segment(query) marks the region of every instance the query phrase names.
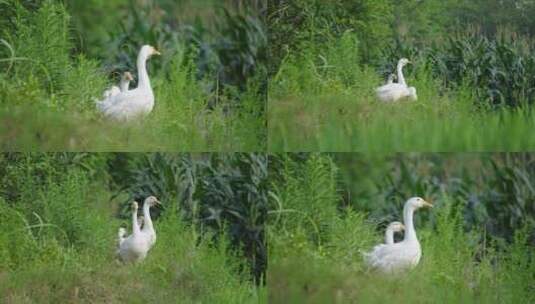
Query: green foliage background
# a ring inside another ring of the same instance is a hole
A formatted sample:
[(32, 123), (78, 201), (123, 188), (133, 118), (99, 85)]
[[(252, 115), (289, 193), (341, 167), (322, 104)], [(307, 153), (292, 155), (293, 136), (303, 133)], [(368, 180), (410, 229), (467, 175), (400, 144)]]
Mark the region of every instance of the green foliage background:
[[(0, 45), (0, 121), (3, 127), (0, 136), (5, 150), (75, 150), (110, 151), (123, 150), (254, 151), (263, 147), (265, 136), (264, 120), (266, 90), (265, 71), (267, 38), (265, 33), (262, 2), (235, 1), (217, 2), (120, 0), (112, 1), (26, 1), (10, 0), (0, 3), (0, 12), (4, 17), (0, 29), (2, 39)], [(149, 71), (156, 97), (155, 108), (149, 118), (124, 126), (118, 126), (101, 118), (95, 110), (94, 99), (100, 98), (105, 88), (116, 82), (124, 71), (136, 72), (135, 62), (139, 49), (142, 44), (153, 44), (165, 55), (148, 61)]]
[[(391, 1), (327, 1), (301, 0), (297, 1), (272, 1), (268, 9), (268, 19), (270, 39), (270, 79), (268, 117), (269, 149), (273, 151), (434, 151), (515, 151), (530, 150), (535, 144), (535, 138), (529, 135), (534, 123), (531, 109), (535, 91), (535, 65), (533, 32), (529, 27), (530, 21), (522, 16), (534, 9), (530, 1)], [(417, 89), (419, 101), (388, 104), (379, 103), (373, 90), (382, 84), (403, 56), (413, 61), (404, 70), (408, 83)]]
[[(277, 303), (282, 301), (316, 303), (334, 302), (347, 303), (359, 302), (378, 303), (397, 301), (416, 303), (440, 302), (489, 303), (529, 303), (533, 301), (533, 275), (535, 268), (533, 249), (535, 242), (535, 214), (533, 192), (533, 156), (528, 154), (423, 154), (383, 155), (310, 153), (274, 155), (270, 157), (271, 205), (268, 220), (269, 263), (268, 276), (269, 300)], [(415, 215), (415, 225), (422, 248), (422, 258), (416, 269), (398, 276), (384, 276), (369, 271), (363, 262), (361, 253), (384, 241), (384, 229), (390, 221), (401, 220), (402, 205), (411, 196), (427, 197), (435, 206), (431, 209), (418, 211)]]
[[(266, 215), (267, 202), (265, 157), (253, 154), (233, 154), (229, 155), (68, 153), (3, 153), (0, 158), (0, 232), (0, 293), (3, 302), (31, 302), (38, 303), (63, 302), (138, 302), (160, 303), (179, 300), (186, 303), (213, 302), (254, 303), (263, 302), (266, 295), (264, 284), (267, 259), (263, 222)], [(121, 226), (131, 227), (126, 205), (134, 199), (141, 201), (149, 194), (159, 197), (164, 207), (152, 210), (158, 239), (148, 258), (139, 265), (120, 265), (115, 258), (117, 229)]]

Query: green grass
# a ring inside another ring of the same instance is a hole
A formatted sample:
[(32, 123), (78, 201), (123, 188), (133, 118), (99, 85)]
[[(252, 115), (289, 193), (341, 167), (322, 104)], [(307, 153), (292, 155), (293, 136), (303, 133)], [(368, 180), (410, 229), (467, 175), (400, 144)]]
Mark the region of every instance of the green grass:
[[(214, 97), (201, 91), (199, 82), (187, 78), (184, 71), (177, 70), (168, 80), (161, 76), (153, 77), (152, 81), (155, 94), (155, 107), (148, 117), (127, 124), (111, 121), (100, 115), (96, 110), (92, 99), (100, 96), (105, 87), (104, 75), (97, 72), (84, 70), (78, 79), (69, 78), (74, 89), (66, 88), (51, 95), (34, 82), (5, 83), (5, 92), (0, 93), (0, 140), (3, 151), (151, 151), (256, 151), (265, 146), (265, 131), (261, 108), (257, 99), (245, 93), (240, 97), (243, 105), (240, 110), (227, 110), (223, 104), (209, 109), (207, 105)], [(87, 83), (87, 75), (96, 81)]]
[[(110, 121), (100, 115), (95, 106), (95, 99), (101, 99), (105, 89), (119, 82), (118, 75), (109, 75), (104, 71), (123, 65), (119, 70), (124, 70), (124, 62), (113, 62), (112, 68), (106, 60), (88, 57), (74, 48), (73, 37), (79, 34), (72, 29), (70, 15), (64, 6), (54, 1), (44, 1), (36, 11), (21, 8), (14, 0), (1, 5), (14, 8), (19, 17), (6, 29), (2, 29), (2, 39), (0, 43), (0, 148), (5, 151), (181, 151), (252, 151), (265, 150), (266, 142), (264, 99), (251, 79), (246, 89), (239, 91), (231, 86), (218, 90), (209, 88), (216, 81), (213, 73), (200, 79), (195, 62), (197, 52), (176, 41), (161, 49), (162, 56), (153, 57), (147, 64), (155, 99), (154, 109), (147, 117), (138, 119), (127, 124)], [(137, 50), (140, 46), (131, 41), (132, 48)], [(111, 46), (103, 45), (100, 52)], [(136, 77), (137, 71), (131, 69), (132, 74)]]
[[(40, 106), (9, 106), (0, 110), (0, 146), (3, 151), (169, 151), (252, 151), (261, 150), (265, 144), (263, 127), (257, 115), (247, 114), (227, 114), (220, 108), (205, 110), (201, 100), (198, 104), (189, 103), (173, 112), (161, 100), (156, 100), (155, 108), (148, 118), (125, 124), (121, 124), (105, 119), (93, 110), (81, 111), (66, 111)], [(180, 107), (179, 101), (170, 107)]]
[(473, 244), (467, 235), (452, 227), (440, 227), (433, 229), (426, 227), (416, 227), (423, 253), (421, 261), (416, 268), (405, 274), (391, 277), (369, 272), (363, 263), (358, 250), (370, 250), (372, 246), (383, 241), (383, 236), (378, 233), (373, 234), (375, 227), (363, 221), (363, 216), (357, 212), (352, 212), (337, 220), (347, 231), (338, 230), (331, 235), (335, 239), (319, 247), (314, 245), (298, 232), (285, 236), (271, 237), (270, 267), (268, 273), (269, 300), (275, 303), (285, 302), (296, 303), (377, 303), (395, 302), (406, 303), (532, 303), (534, 299), (533, 294), (533, 279), (534, 263), (529, 261), (534, 257), (528, 246), (517, 243), (505, 252), (497, 252), (491, 247)]
[[(528, 225), (515, 231), (511, 243), (505, 244), (501, 240), (485, 236), (484, 226), (473, 227), (469, 232), (464, 227), (470, 221), (462, 212), (466, 202), (457, 197), (453, 198), (447, 194), (448, 189), (433, 198), (434, 208), (418, 210), (415, 215), (415, 226), (422, 249), (422, 257), (418, 266), (409, 272), (395, 276), (385, 276), (368, 270), (359, 251), (368, 251), (384, 240), (384, 226), (378, 224), (381, 220), (361, 211), (344, 206), (353, 204), (358, 205), (359, 196), (343, 202), (339, 199), (345, 188), (338, 181), (337, 169), (326, 156), (313, 154), (300, 165), (287, 158), (282, 167), (280, 180), (273, 180), (273, 206), (268, 223), (269, 241), (269, 258), (268, 279), (269, 301), (275, 303), (515, 303), (531, 303), (535, 300), (533, 275), (535, 271), (534, 254), (529, 236), (532, 232)], [(401, 208), (388, 215), (389, 220), (401, 220)], [(377, 196), (375, 208), (394, 206), (393, 202), (381, 202)], [(383, 187), (390, 182), (386, 177)]]
[[(230, 250), (225, 236), (214, 242), (209, 233), (202, 236), (199, 229), (183, 220), (170, 201), (164, 202), (167, 211), (154, 222), (158, 240), (143, 263), (135, 265), (123, 265), (117, 261), (115, 255), (117, 230), (120, 225), (127, 226), (130, 232), (130, 221), (116, 218), (120, 196), (110, 202), (111, 193), (107, 190), (105, 174), (95, 178), (85, 171), (70, 169), (62, 176), (47, 173), (51, 169), (43, 166), (37, 170), (45, 174), (44, 183), (38, 186), (39, 175), (24, 176), (30, 172), (30, 168), (10, 169), (12, 181), (20, 187), (21, 192), (2, 195), (0, 201), (0, 301), (7, 303), (166, 303), (174, 302), (191, 303), (263, 303), (267, 295), (265, 288), (255, 286), (251, 279), (244, 260)], [(28, 184), (20, 184), (20, 180), (26, 180)]]
[(268, 150), (273, 151), (360, 151), (364, 152), (415, 151), (521, 151), (532, 150), (535, 146), (535, 136), (531, 131), (535, 126), (535, 120), (529, 107), (513, 109), (504, 107), (497, 110), (488, 110), (475, 106), (486, 102), (476, 99), (475, 87), (465, 86), (447, 90), (440, 79), (434, 78), (424, 64), (406, 67), (405, 72), (408, 84), (417, 88), (418, 102), (404, 101), (392, 104), (381, 103), (375, 96), (374, 89), (384, 82), (374, 69), (359, 64), (355, 46), (346, 42), (347, 38), (342, 37), (331, 46), (319, 51), (304, 49), (298, 54), (290, 54), (284, 60), (277, 74), (271, 78), (268, 99)]

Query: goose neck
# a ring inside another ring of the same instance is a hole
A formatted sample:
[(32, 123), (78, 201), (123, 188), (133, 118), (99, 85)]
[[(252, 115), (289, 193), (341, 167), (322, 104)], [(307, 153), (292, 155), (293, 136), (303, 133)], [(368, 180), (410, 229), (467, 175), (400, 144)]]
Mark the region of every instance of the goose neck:
[(136, 209), (132, 211), (132, 230), (134, 235), (136, 235), (140, 233), (140, 228), (137, 219), (137, 209)]
[(414, 207), (410, 206), (411, 205), (407, 205), (404, 207), (403, 214), (405, 229), (405, 233), (404, 240), (417, 240), (417, 238), (413, 222)]
[(129, 87), (129, 81), (125, 80), (123, 80), (122, 82), (121, 80), (120, 86), (120, 90), (121, 92), (125, 92), (128, 91)]
[(150, 205), (146, 203), (143, 208), (144, 222), (144, 229), (145, 227), (148, 229), (153, 229), (153, 225), (150, 214)]
[(401, 61), (399, 61), (397, 66), (398, 82), (399, 84), (406, 85), (406, 82), (402, 71), (404, 66), (403, 65)]
[(138, 77), (139, 77), (138, 84), (138, 88), (150, 88), (150, 81), (146, 68), (146, 62), (148, 58), (142, 54), (141, 53), (138, 57), (137, 61)]
[(393, 244), (394, 242), (394, 234), (393, 230), (389, 229), (387, 229), (385, 235), (385, 244)]

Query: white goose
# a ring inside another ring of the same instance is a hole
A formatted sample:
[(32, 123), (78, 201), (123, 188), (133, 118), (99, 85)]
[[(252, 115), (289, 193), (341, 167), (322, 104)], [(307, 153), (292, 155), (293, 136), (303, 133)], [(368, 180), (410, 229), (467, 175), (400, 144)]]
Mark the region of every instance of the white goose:
[(125, 238), (126, 229), (122, 228), (119, 228), (118, 236), (119, 238), (119, 247), (117, 253), (120, 259), (124, 262), (140, 262), (146, 257), (148, 252), (156, 242), (156, 235), (150, 215), (150, 207), (160, 203), (153, 195), (145, 199), (143, 209), (143, 229), (140, 228), (137, 216), (138, 204), (135, 200), (132, 204), (132, 234)]
[(405, 228), (405, 226), (400, 222), (395, 221), (395, 222), (390, 223), (387, 227), (386, 231), (385, 232), (385, 244), (394, 244), (394, 233), (403, 231)]
[(413, 100), (417, 100), (416, 88), (407, 86), (402, 70), (404, 66), (411, 62), (407, 59), (403, 58), (399, 60), (397, 67), (397, 73), (398, 83), (390, 82), (376, 89), (376, 94), (378, 98), (382, 101), (387, 102), (394, 102), (407, 97)]
[(130, 81), (133, 81), (133, 77), (129, 71), (125, 72), (123, 76), (124, 80), (125, 81), (121, 81), (120, 86), (120, 92), (125, 92), (129, 90), (129, 85)]
[(109, 89), (105, 91), (103, 95), (105, 98), (119, 94), (121, 92), (125, 92), (128, 90), (130, 81), (133, 81), (133, 77), (130, 72), (126, 71), (128, 72), (124, 72), (121, 78), (120, 82), (119, 87), (115, 86), (113, 86)]
[(133, 80), (133, 78), (130, 72), (125, 72), (122, 76), (120, 82), (119, 87), (115, 86), (113, 86), (109, 89), (105, 90), (103, 94), (104, 100), (100, 101), (96, 99), (96, 104), (97, 108), (99, 111), (103, 111), (108, 107), (111, 105), (110, 98), (112, 96), (114, 96), (122, 92), (124, 92), (128, 91), (129, 87), (129, 83)]
[[(120, 226), (118, 233), (118, 249), (126, 238), (125, 236), (126, 234), (126, 229), (121, 227)], [(138, 216), (136, 222), (137, 226), (135, 229), (133, 224), (133, 230), (137, 231), (143, 227), (144, 220), (143, 216)], [(132, 211), (133, 215), (137, 214), (138, 207), (138, 203), (137, 202), (133, 202), (131, 206), (132, 206)], [(119, 254), (119, 248), (116, 253)]]
[[(152, 56), (161, 54), (153, 47), (145, 44), (141, 49), (137, 58), (138, 80), (138, 84), (137, 88), (118, 93), (118, 94), (109, 96), (102, 101), (97, 102), (97, 109), (103, 113), (107, 117), (121, 121), (127, 121), (140, 116), (144, 116), (148, 114), (152, 111), (154, 104), (154, 95), (150, 84), (150, 80), (146, 68), (146, 61)], [(107, 105), (103, 107), (98, 104), (104, 104)]]
[(405, 233), (403, 241), (397, 243), (376, 245), (372, 251), (364, 255), (367, 263), (370, 267), (385, 273), (393, 273), (412, 268), (418, 264), (421, 257), (421, 249), (420, 244), (417, 238), (413, 222), (413, 215), (414, 211), (422, 207), (432, 207), (432, 205), (419, 197), (412, 197), (405, 204), (403, 213), (405, 229)]
[[(387, 227), (385, 231), (385, 244), (389, 245), (390, 244), (394, 244), (394, 233), (404, 231), (405, 227), (401, 222), (395, 221), (396, 222), (391, 222)], [(375, 246), (372, 252), (367, 253), (361, 251), (361, 252), (364, 257), (364, 259), (368, 262), (370, 258), (373, 254), (382, 244)]]

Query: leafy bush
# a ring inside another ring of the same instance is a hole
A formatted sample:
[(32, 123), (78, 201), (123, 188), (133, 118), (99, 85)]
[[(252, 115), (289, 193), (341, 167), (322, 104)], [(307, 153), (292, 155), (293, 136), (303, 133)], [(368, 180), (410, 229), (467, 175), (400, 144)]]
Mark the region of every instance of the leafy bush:
[(1, 157), (0, 166), (4, 179), (0, 193), (1, 208), (5, 211), (6, 220), (2, 230), (11, 232), (4, 238), (8, 256), (4, 265), (9, 269), (15, 269), (29, 267), (35, 263), (43, 263), (47, 261), (59, 264), (64, 263), (73, 248), (82, 248), (89, 251), (99, 251), (106, 250), (110, 238), (96, 237), (101, 234), (106, 227), (105, 222), (98, 218), (93, 210), (87, 208), (86, 201), (92, 186), (86, 175), (91, 177), (93, 165), (99, 166), (103, 164), (102, 158), (97, 155), (88, 155), (58, 154), (54, 155), (38, 154), (34, 155), (8, 154)]
[[(337, 217), (337, 206), (331, 203), (336, 200), (337, 194), (336, 184), (333, 177), (336, 176), (336, 170), (331, 162), (330, 158), (322, 156), (319, 154), (313, 154), (304, 163), (299, 164), (292, 160), (292, 156), (282, 156), (281, 163), (278, 169), (285, 173), (279, 183), (274, 183), (271, 195), (272, 199), (270, 208), (276, 223), (285, 229), (290, 230), (294, 230), (298, 227), (304, 227), (311, 239), (320, 244), (322, 243), (322, 236), (329, 231), (325, 231)], [(292, 214), (292, 216), (284, 216), (287, 214)], [(275, 158), (272, 162), (278, 161)]]
[(23, 101), (27, 104), (33, 103), (38, 104), (43, 102), (45, 92), (51, 96), (47, 102), (47, 106), (67, 107), (74, 109), (86, 109), (93, 105), (93, 98), (104, 86), (104, 80), (97, 69), (96, 62), (79, 57), (77, 61), (72, 60), (70, 52), (73, 45), (71, 39), (70, 17), (64, 6), (53, 1), (43, 1), (42, 5), (33, 11), (15, 3), (9, 2), (1, 4), (9, 9), (13, 10), (17, 17), (13, 17), (11, 30), (5, 32), (6, 38), (2, 47), (9, 52), (3, 60), (5, 69), (6, 85), (6, 94), (2, 99), (5, 105), (20, 99), (19, 93), (28, 94), (37, 90), (43, 93), (29, 96)]
[(341, 0), (325, 2), (325, 1), (308, 0), (290, 1), (280, 0), (278, 1), (270, 1), (268, 7), (268, 22), (270, 26), (270, 54), (271, 58), (270, 72), (275, 74), (281, 61), (287, 54), (301, 51), (309, 48), (319, 51), (327, 46), (347, 31), (353, 31), (357, 34), (362, 46), (359, 50), (359, 55), (366, 61), (377, 59), (382, 48), (386, 47), (388, 40), (392, 34), (389, 24), (392, 19), (392, 4), (389, 0), (373, 1), (366, 0), (352, 1)]

